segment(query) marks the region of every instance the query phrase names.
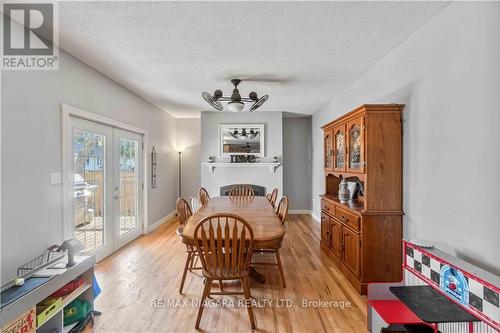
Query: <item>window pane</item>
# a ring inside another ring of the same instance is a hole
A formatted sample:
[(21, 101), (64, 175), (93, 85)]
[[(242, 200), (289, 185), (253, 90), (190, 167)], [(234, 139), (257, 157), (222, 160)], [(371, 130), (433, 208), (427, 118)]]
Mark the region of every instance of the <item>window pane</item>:
[(105, 177), (104, 172), (104, 165), (105, 157), (104, 153), (105, 139), (104, 135), (76, 129), (73, 130), (74, 178), (73, 203), (74, 214), (75, 236), (78, 239), (85, 245), (85, 252), (93, 252), (104, 245), (104, 190), (103, 186)]
[(120, 206), (119, 213), (120, 211), (120, 236), (121, 236), (138, 227), (137, 222), (137, 213), (138, 175), (137, 167), (138, 163), (137, 155), (138, 145), (138, 141), (120, 138), (120, 201), (119, 199)]

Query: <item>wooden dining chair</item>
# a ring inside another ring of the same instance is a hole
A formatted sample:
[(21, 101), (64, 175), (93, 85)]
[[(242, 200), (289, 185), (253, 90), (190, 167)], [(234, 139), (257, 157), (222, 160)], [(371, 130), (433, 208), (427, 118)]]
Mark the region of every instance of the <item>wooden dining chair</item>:
[(288, 211), (288, 200), (287, 196), (283, 196), (280, 200), (278, 205), (276, 213), (279, 215), (277, 216), (281, 219), (283, 226), (285, 223)]
[(229, 196), (232, 197), (240, 197), (253, 198), (255, 195), (253, 188), (251, 186), (242, 184), (237, 184), (239, 185), (235, 185), (230, 189)]
[[(188, 271), (192, 272), (194, 270), (200, 270), (202, 267), (196, 267), (196, 263), (198, 255), (196, 249), (189, 245), (186, 245), (186, 251), (187, 255), (183, 273), (179, 290), (179, 293), (182, 294), (183, 288)], [(182, 198), (178, 198), (176, 202), (176, 209), (179, 222), (179, 226), (176, 231), (179, 236), (182, 234), (185, 224), (192, 214), (192, 211), (187, 201)]]
[[(282, 282), (283, 288), (286, 288), (286, 284), (280, 255), (279, 250), (282, 244), (279, 244), (274, 247), (259, 249), (256, 250), (257, 253), (273, 253), (276, 258), (276, 263), (270, 262), (252, 262), (252, 265), (278, 266), (279, 271)], [(280, 199), (276, 213), (280, 219), (283, 225), (285, 223), (288, 211), (288, 199), (285, 195)]]
[(181, 226), (185, 224), (187, 221), (192, 215), (192, 211), (190, 206), (188, 202), (183, 198), (178, 198), (176, 202), (176, 210), (178, 219)]
[(199, 199), (202, 205), (205, 206), (206, 206), (209, 200), (210, 200), (210, 196), (207, 190), (203, 187), (202, 186), (199, 190)]
[(268, 199), (271, 203), (273, 206), (274, 208), (275, 206), (278, 194), (278, 189), (276, 188), (274, 188), (272, 192), (269, 194), (267, 195), (269, 195)]
[(190, 200), (191, 208), (193, 212), (194, 212), (198, 211), (201, 207), (202, 205), (200, 201), (197, 197), (191, 197)]
[[(252, 255), (254, 240), (253, 230), (249, 223), (243, 218), (235, 214), (225, 213), (218, 213), (203, 218), (196, 226), (194, 232), (194, 240), (199, 253), (203, 268), (203, 275), (206, 279), (195, 327), (198, 330), (204, 309), (204, 301), (211, 295), (239, 295), (243, 294), (247, 303), (247, 309), (251, 324), (253, 330), (255, 327), (255, 321), (251, 304), (251, 296), (249, 284), (249, 280), (250, 264)], [(211, 292), (212, 280), (240, 280), (243, 291), (239, 292)]]

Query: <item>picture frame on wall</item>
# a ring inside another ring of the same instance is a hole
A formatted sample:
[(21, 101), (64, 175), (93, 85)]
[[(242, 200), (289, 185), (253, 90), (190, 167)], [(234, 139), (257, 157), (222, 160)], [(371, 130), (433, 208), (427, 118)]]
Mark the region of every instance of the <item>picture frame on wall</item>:
[(158, 160), (157, 159), (157, 155), (155, 147), (153, 146), (151, 154), (151, 186), (154, 190), (157, 186), (157, 164)]
[(152, 165), (156, 165), (157, 163), (157, 155), (155, 147), (153, 146), (151, 155), (152, 155), (151, 159)]
[(229, 157), (232, 155), (252, 155), (256, 157), (265, 157), (265, 124), (219, 124), (219, 157)]

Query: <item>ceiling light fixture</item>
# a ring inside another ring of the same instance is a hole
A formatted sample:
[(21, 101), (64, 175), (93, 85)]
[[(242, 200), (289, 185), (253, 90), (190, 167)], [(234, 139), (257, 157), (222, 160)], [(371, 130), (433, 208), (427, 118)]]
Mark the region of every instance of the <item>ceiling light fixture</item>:
[(231, 97), (223, 96), (222, 90), (215, 90), (213, 96), (206, 92), (203, 92), (202, 95), (203, 99), (214, 108), (219, 111), (223, 111), (223, 106), (221, 102), (228, 101), (228, 109), (233, 112), (241, 112), (244, 108), (244, 103), (249, 103), (253, 102), (253, 104), (248, 111), (252, 112), (261, 106), (269, 97), (267, 94), (258, 99), (257, 93), (253, 92), (250, 92), (249, 97), (241, 97), (241, 96), (237, 87), (242, 81), (238, 79), (232, 79), (231, 82), (234, 86), (234, 88)]

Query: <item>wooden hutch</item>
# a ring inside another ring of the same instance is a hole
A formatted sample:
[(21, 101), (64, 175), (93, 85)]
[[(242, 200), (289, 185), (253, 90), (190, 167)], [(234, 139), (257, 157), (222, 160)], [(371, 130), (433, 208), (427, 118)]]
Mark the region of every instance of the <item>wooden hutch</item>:
[[(361, 106), (322, 127), (324, 131), (324, 167), (326, 191), (321, 197), (321, 247), (332, 254), (335, 263), (355, 288), (362, 294), (366, 294), (367, 284), (371, 282), (386, 282), (401, 281), (402, 275), (402, 112), (404, 105), (394, 104), (374, 104)], [(358, 183), (357, 188), (363, 190), (351, 201), (342, 205), (338, 198), (339, 184), (342, 178)]]

